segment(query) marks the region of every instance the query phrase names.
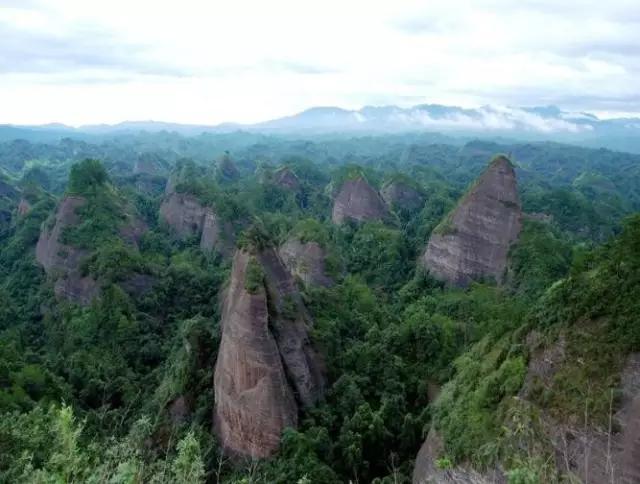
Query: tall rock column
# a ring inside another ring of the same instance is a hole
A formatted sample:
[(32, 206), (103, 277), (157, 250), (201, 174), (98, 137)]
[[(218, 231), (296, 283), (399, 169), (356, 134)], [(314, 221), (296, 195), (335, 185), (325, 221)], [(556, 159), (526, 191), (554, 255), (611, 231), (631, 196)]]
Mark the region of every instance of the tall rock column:
[(54, 281), (54, 293), (59, 298), (66, 299), (81, 305), (88, 305), (99, 292), (99, 287), (97, 283), (92, 277), (83, 275), (80, 269), (82, 259), (88, 255), (89, 251), (68, 245), (62, 242), (64, 230), (80, 223), (80, 219), (76, 211), (87, 203), (86, 198), (75, 196), (65, 196), (59, 204), (54, 219), (50, 222), (44, 222), (36, 248), (36, 260)]
[(214, 384), (215, 402), (214, 427), (223, 448), (234, 455), (263, 458), (274, 454), (278, 448), (282, 430), (286, 427), (295, 427), (297, 423), (297, 404), (288, 383), (278, 347), (269, 329), (269, 318), (266, 289), (263, 284), (252, 293), (246, 288), (247, 271), (251, 270), (249, 266), (257, 263), (253, 255), (239, 250), (234, 257), (230, 284), (225, 297), (222, 319), (222, 338), (215, 369)]
[(497, 156), (456, 207), (439, 226), (434, 229), (423, 257), (423, 263), (432, 275), (452, 285), (466, 286), (473, 280), (488, 278), (501, 282), (505, 271), (510, 246), (519, 237), (522, 216), (514, 167), (505, 156)]

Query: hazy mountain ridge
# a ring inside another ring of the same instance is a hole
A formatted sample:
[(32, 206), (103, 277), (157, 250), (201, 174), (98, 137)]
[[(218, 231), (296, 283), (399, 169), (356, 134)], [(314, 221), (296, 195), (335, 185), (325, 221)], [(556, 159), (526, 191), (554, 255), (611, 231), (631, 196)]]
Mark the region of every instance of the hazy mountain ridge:
[(191, 136), (207, 133), (221, 133), (241, 130), (266, 133), (317, 135), (331, 133), (394, 133), (424, 131), (440, 132), (456, 136), (508, 137), (530, 140), (552, 140), (636, 152), (640, 152), (640, 141), (635, 140), (640, 132), (640, 119), (634, 118), (601, 119), (590, 113), (565, 111), (556, 106), (516, 107), (484, 106), (472, 109), (434, 104), (424, 104), (406, 108), (395, 106), (366, 106), (358, 110), (349, 110), (336, 107), (314, 107), (293, 115), (252, 124), (226, 123), (211, 126), (205, 125), (150, 121), (127, 121), (116, 124), (87, 125), (75, 128), (59, 124), (36, 126), (0, 125), (0, 140), (22, 138), (32, 140), (52, 139), (66, 137), (106, 136), (136, 132), (152, 132), (169, 131)]

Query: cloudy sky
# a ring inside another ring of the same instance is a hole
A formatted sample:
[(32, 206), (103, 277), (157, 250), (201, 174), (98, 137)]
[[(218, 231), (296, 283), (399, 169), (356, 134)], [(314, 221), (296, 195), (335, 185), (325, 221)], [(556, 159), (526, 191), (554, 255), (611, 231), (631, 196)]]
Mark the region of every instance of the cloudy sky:
[(436, 103), (475, 107), (486, 104), (526, 106), (556, 104), (569, 110), (583, 110), (605, 116), (640, 114), (640, 0), (390, 0), (266, 0), (184, 0), (178, 1), (138, 0), (0, 0), (0, 123), (31, 124), (61, 122), (74, 125), (148, 119), (190, 123), (253, 122), (290, 114), (312, 106), (334, 105), (350, 109), (368, 105)]

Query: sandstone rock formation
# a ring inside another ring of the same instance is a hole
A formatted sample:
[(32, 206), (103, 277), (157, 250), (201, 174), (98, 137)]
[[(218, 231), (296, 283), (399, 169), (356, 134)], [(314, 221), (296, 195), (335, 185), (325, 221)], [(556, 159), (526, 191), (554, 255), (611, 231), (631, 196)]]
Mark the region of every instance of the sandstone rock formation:
[[(556, 421), (541, 408), (542, 427), (555, 453), (557, 467), (562, 473), (574, 475), (582, 482), (613, 482), (627, 484), (640, 482), (640, 354), (635, 353), (629, 356), (621, 374), (617, 409), (612, 416), (612, 433), (605, 428), (586, 427), (582, 424), (572, 425)], [(550, 386), (554, 376), (562, 367), (566, 356), (564, 340), (561, 336), (557, 342), (534, 353), (530, 359), (527, 375), (521, 396), (526, 398), (528, 392), (527, 383), (535, 381), (537, 385)]]
[(222, 447), (231, 454), (259, 458), (269, 457), (277, 451), (283, 428), (297, 426), (297, 407), (293, 393), (288, 385), (278, 346), (270, 331), (266, 289), (262, 286), (252, 295), (245, 287), (245, 278), (251, 255), (239, 250), (234, 257), (231, 280), (224, 302), (222, 320), (222, 337), (215, 369), (214, 384), (215, 399), (214, 426)]
[(285, 167), (276, 171), (274, 175), (274, 183), (282, 188), (296, 192), (300, 189), (300, 182), (297, 176), (289, 168)]
[(188, 238), (200, 234), (203, 228), (205, 215), (208, 213), (208, 209), (201, 204), (191, 195), (176, 193), (172, 193), (169, 197), (165, 198), (162, 203), (160, 209), (160, 217), (164, 221), (173, 229), (180, 238)]
[(304, 407), (313, 405), (321, 396), (324, 392), (324, 366), (321, 359), (312, 346), (309, 337), (309, 328), (311, 324), (311, 319), (296, 287), (295, 281), (288, 271), (275, 250), (267, 249), (258, 254), (258, 259), (262, 266), (265, 274), (265, 281), (271, 310), (270, 317), (270, 325), (273, 331), (282, 358), (285, 366), (285, 370), (293, 388), (296, 398)]
[(134, 174), (142, 174), (157, 175), (160, 171), (160, 167), (158, 163), (154, 160), (148, 157), (140, 156), (134, 163), (133, 170)]
[(314, 241), (310, 241), (303, 243), (296, 238), (290, 238), (279, 248), (279, 254), (284, 264), (293, 276), (301, 279), (306, 286), (317, 286), (328, 287), (333, 285), (333, 281), (326, 273), (325, 261), (326, 253), (319, 243)]
[(360, 221), (377, 220), (384, 220), (388, 218), (389, 214), (386, 205), (376, 190), (371, 187), (363, 177), (359, 177), (346, 181), (342, 186), (334, 201), (332, 216), (332, 221), (337, 224), (341, 224), (348, 220)]
[(17, 208), (17, 212), (19, 216), (23, 216), (27, 215), (30, 211), (32, 207), (31, 205), (27, 199), (23, 197), (24, 198), (21, 198)]
[(424, 195), (417, 190), (401, 180), (393, 180), (383, 185), (380, 193), (384, 201), (390, 208), (411, 211), (418, 210), (424, 205), (425, 199)]
[(80, 269), (81, 260), (88, 255), (88, 251), (61, 243), (61, 237), (65, 228), (76, 224), (80, 221), (76, 210), (86, 204), (84, 197), (66, 196), (60, 203), (52, 224), (45, 223), (42, 228), (36, 248), (36, 259), (44, 269), (48, 276), (54, 280), (54, 291), (56, 296), (83, 305), (89, 304), (94, 297), (98, 295), (99, 287), (95, 280), (89, 276), (82, 276)]
[(514, 169), (510, 161), (504, 155), (495, 158), (455, 209), (432, 233), (422, 261), (432, 275), (453, 285), (464, 286), (477, 279), (492, 278), (501, 283), (506, 268), (508, 252), (511, 245), (519, 237), (522, 216)]
[(239, 171), (236, 165), (231, 158), (227, 152), (218, 163), (218, 176), (221, 181), (232, 181), (237, 179), (240, 175)]
[[(239, 249), (234, 256), (231, 279), (223, 304), (222, 337), (215, 370), (214, 383), (215, 396), (214, 427), (223, 447), (232, 455), (259, 458), (271, 456), (277, 451), (282, 431), (287, 427), (296, 427), (299, 407), (313, 404), (324, 392), (323, 364), (310, 343), (308, 333), (309, 318), (291, 277), (273, 249), (267, 249), (255, 255)], [(247, 273), (251, 263), (263, 269), (264, 280), (252, 294), (247, 288)]]
[(223, 253), (227, 253), (232, 249), (233, 241), (233, 229), (230, 224), (222, 222), (212, 208), (203, 206), (196, 198), (190, 195), (173, 192), (162, 202), (160, 209), (160, 218), (165, 222), (175, 231), (179, 238), (184, 239), (200, 235), (200, 246), (202, 250), (210, 251), (215, 249)]
[(431, 429), (428, 434), (416, 458), (412, 479), (412, 484), (429, 484), (433, 483), (444, 484), (490, 484), (507, 483), (503, 473), (496, 469), (482, 474), (467, 466), (459, 466), (449, 469), (440, 469), (436, 464), (436, 460), (444, 456), (444, 446), (441, 438), (435, 429)]

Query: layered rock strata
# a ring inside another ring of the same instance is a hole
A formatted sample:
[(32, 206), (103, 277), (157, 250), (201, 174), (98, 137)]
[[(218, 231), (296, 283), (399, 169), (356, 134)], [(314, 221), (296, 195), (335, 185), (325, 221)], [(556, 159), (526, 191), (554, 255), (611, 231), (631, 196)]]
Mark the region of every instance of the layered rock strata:
[(333, 285), (333, 280), (327, 275), (325, 262), (326, 256), (326, 252), (318, 242), (310, 241), (304, 243), (295, 238), (291, 238), (282, 245), (279, 250), (279, 254), (283, 262), (289, 271), (293, 276), (298, 278), (307, 286), (315, 286), (328, 287)]
[(213, 209), (204, 206), (193, 196), (172, 191), (164, 200), (160, 208), (160, 218), (171, 227), (179, 238), (184, 239), (199, 236), (201, 249), (205, 251), (217, 250), (223, 253), (227, 253), (231, 250), (233, 243), (233, 230), (229, 223), (223, 223)]
[(354, 179), (348, 180), (344, 183), (334, 201), (332, 216), (332, 221), (337, 224), (341, 224), (349, 220), (360, 222), (374, 220), (385, 220), (389, 217), (389, 213), (383, 200), (377, 191), (371, 187), (363, 177), (359, 177)]
[[(255, 458), (265, 458), (277, 452), (282, 431), (287, 427), (296, 427), (299, 408), (313, 404), (324, 392), (323, 364), (310, 343), (308, 333), (310, 320), (292, 279), (274, 250), (269, 249), (254, 255), (239, 249), (234, 256), (230, 283), (224, 299), (222, 319), (222, 338), (215, 369), (214, 384), (215, 401), (214, 428), (224, 449), (231, 455)], [(256, 278), (255, 274), (247, 274), (260, 268), (263, 279), (257, 288), (247, 289), (247, 278)]]
[(424, 195), (414, 188), (401, 181), (391, 181), (383, 186), (380, 192), (380, 195), (388, 206), (393, 209), (400, 210), (414, 211), (420, 209), (424, 205), (425, 199)]
[(522, 214), (514, 169), (510, 161), (504, 156), (496, 157), (458, 205), (432, 233), (423, 257), (423, 264), (432, 275), (452, 285), (465, 286), (474, 280), (491, 279), (501, 282), (507, 265), (507, 258), (510, 246), (517, 240), (521, 229)]
[(36, 259), (44, 269), (48, 276), (54, 280), (54, 292), (57, 298), (63, 298), (82, 305), (87, 305), (99, 292), (99, 286), (91, 276), (83, 276), (80, 269), (81, 261), (90, 253), (86, 250), (62, 243), (62, 235), (65, 229), (79, 223), (79, 217), (76, 211), (87, 203), (85, 198), (74, 196), (66, 196), (60, 203), (57, 209), (54, 220), (50, 223), (44, 222), (36, 248)]

